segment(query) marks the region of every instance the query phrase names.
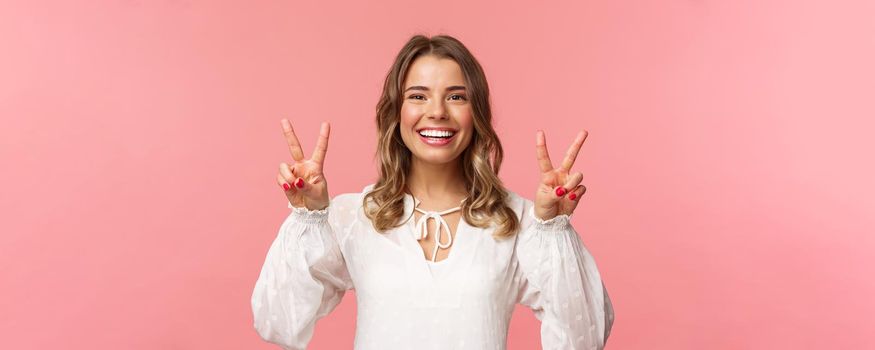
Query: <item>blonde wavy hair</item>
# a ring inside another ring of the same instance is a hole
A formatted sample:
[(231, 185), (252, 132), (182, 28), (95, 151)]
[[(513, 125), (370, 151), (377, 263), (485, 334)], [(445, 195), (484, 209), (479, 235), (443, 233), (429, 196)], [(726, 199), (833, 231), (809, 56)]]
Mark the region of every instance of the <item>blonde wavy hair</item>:
[(497, 175), (503, 158), (503, 148), (493, 128), (488, 85), (482, 67), (469, 51), (459, 40), (447, 35), (438, 35), (430, 38), (422, 35), (414, 35), (400, 50), (385, 79), (382, 94), (376, 107), (376, 120), (378, 132), (378, 143), (376, 156), (379, 160), (379, 179), (363, 198), (366, 217), (370, 218), (376, 230), (380, 232), (403, 224), (404, 200), (412, 154), (402, 140), (399, 127), (404, 82), (409, 68), (415, 59), (426, 54), (454, 60), (460, 67), (465, 77), (469, 100), (473, 111), (474, 131), (471, 143), (460, 156), (468, 197), (462, 204), (462, 213), (466, 222), (474, 226), (483, 228), (493, 223), (498, 225), (493, 236), (497, 238), (512, 237), (518, 230), (520, 225), (515, 213), (506, 204), (508, 193)]

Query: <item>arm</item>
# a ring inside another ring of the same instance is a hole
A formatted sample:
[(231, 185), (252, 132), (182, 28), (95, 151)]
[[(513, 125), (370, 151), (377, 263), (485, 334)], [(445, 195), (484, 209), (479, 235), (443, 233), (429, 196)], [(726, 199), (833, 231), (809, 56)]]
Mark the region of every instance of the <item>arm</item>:
[(541, 176), (534, 203), (526, 201), (521, 218), (522, 231), (517, 242), (517, 255), (522, 275), (520, 302), (532, 308), (537, 318), (542, 321), (542, 344), (545, 349), (603, 349), (613, 324), (614, 311), (594, 260), (570, 223), (570, 218), (586, 188), (581, 184), (583, 173), (570, 171), (588, 134), (585, 130), (580, 132), (566, 152), (565, 156), (559, 167), (554, 167), (550, 159), (544, 132), (540, 129), (536, 134), (536, 153)]
[(282, 224), (276, 237), (269, 249), (251, 298), (251, 304), (254, 317), (254, 327), (264, 340), (280, 345), (284, 349), (305, 349), (312, 336), (316, 321), (329, 313), (339, 304), (345, 291), (353, 287), (332, 223), (336, 222), (334, 215), (329, 213), (335, 206), (333, 201), (323, 210), (311, 210), (295, 207)]
[(541, 323), (541, 339), (543, 349), (603, 349), (610, 333), (614, 318), (613, 307), (593, 257), (582, 243), (577, 233), (571, 225), (569, 215), (559, 215), (549, 220), (538, 219), (530, 206), (525, 208), (521, 233), (517, 245), (517, 254), (521, 270), (524, 277), (520, 292), (520, 303), (531, 308)]

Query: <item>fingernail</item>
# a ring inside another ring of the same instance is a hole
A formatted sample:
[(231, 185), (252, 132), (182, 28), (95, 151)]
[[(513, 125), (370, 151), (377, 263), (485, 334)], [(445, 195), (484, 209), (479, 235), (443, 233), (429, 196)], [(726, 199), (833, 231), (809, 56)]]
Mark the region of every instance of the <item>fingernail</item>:
[(291, 189), (291, 186), (287, 183), (283, 183), (282, 186), (284, 189), (285, 190), (287, 191)]
[(300, 178), (296, 181), (295, 185), (299, 188), (303, 188), (304, 186), (304, 182), (302, 178)]
[(571, 200), (575, 200), (577, 197), (578, 196), (574, 193), (572, 193), (569, 195), (569, 199)]
[(555, 192), (557, 196), (562, 197), (566, 192), (564, 188), (562, 187), (558, 187)]

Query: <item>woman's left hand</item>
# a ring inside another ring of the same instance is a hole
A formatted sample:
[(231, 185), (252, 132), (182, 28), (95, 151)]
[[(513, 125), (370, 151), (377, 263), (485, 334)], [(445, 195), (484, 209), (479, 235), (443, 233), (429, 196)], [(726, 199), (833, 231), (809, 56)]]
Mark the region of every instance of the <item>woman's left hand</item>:
[(558, 168), (554, 168), (548, 154), (544, 131), (538, 130), (536, 137), (536, 143), (537, 157), (541, 174), (541, 180), (537, 190), (534, 202), (534, 212), (537, 217), (543, 220), (549, 220), (558, 215), (569, 214), (573, 212), (586, 189), (581, 183), (583, 176), (581, 172), (570, 172), (580, 149), (588, 134), (585, 130), (579, 133), (567, 151), (564, 159)]

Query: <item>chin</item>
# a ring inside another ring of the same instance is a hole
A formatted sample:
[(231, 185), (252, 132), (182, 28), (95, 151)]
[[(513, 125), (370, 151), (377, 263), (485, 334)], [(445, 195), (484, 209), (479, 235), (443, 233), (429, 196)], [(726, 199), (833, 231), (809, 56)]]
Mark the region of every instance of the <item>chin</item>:
[(450, 163), (458, 161), (458, 156), (444, 155), (432, 154), (428, 155), (418, 156), (419, 159), (425, 163), (438, 165)]
[(461, 153), (451, 149), (422, 149), (420, 148), (413, 152), (412, 156), (420, 161), (425, 163), (437, 165), (451, 163), (460, 160)]

